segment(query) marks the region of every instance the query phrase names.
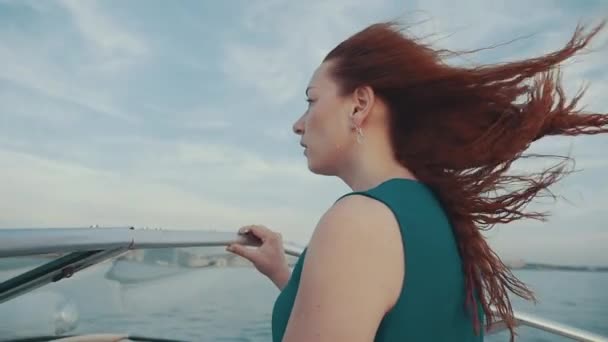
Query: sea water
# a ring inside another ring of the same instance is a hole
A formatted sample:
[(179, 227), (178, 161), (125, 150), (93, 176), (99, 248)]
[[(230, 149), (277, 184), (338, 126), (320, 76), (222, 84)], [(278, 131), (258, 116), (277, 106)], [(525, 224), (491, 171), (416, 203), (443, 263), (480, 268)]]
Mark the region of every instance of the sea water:
[[(259, 342), (271, 340), (271, 314), (273, 302), (279, 292), (271, 282), (252, 268), (246, 267), (201, 269), (178, 272), (165, 277), (138, 282), (121, 283), (114, 280), (110, 281), (104, 276), (111, 263), (96, 266), (95, 270), (84, 271), (70, 279), (46, 286), (29, 294), (0, 305), (0, 334), (7, 338), (17, 330), (32, 335), (46, 333), (59, 323), (57, 312), (66, 302), (78, 308), (78, 323), (76, 328), (68, 333), (125, 332), (145, 336), (180, 339), (188, 341), (242, 341)], [(539, 301), (536, 305), (513, 299), (515, 309), (608, 336), (608, 273), (560, 271), (532, 271), (522, 270), (514, 272), (536, 292)], [(529, 328), (519, 328), (517, 341), (569, 341)], [(487, 337), (486, 342), (509, 341), (506, 332)]]

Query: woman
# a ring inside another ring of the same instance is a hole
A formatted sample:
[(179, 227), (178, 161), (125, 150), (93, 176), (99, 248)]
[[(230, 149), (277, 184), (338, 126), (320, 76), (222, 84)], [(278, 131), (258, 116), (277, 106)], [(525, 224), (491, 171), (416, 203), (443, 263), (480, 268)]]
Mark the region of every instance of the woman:
[(608, 133), (608, 115), (583, 113), (575, 108), (580, 96), (567, 103), (560, 85), (556, 66), (586, 46), (605, 24), (598, 25), (586, 35), (581, 26), (563, 49), (537, 58), (511, 63), (470, 68), (449, 66), (441, 61), (445, 50), (438, 51), (404, 35), (390, 22), (370, 26), (342, 42), (329, 53), (315, 72), (306, 91), (309, 107), (293, 126), (294, 132), (299, 135), (311, 171), (318, 174), (338, 176), (353, 190), (337, 200), (321, 218), (308, 246), (290, 274), (284, 257), (280, 235), (262, 226), (243, 227), (239, 233), (252, 234), (263, 241), (259, 248), (249, 249), (237, 244), (229, 246), (229, 250), (248, 259), (282, 290), (273, 308), (272, 329), (273, 341), (295, 342), (306, 341), (482, 341), (484, 326), (503, 318), (514, 337), (514, 321), (508, 292), (533, 300), (533, 293), (514, 276), (490, 248), (479, 231), (500, 223), (506, 223), (523, 218), (541, 218), (541, 214), (524, 212), (525, 205), (567, 172), (565, 163), (532, 175), (506, 174), (511, 164), (520, 157), (532, 142), (548, 135), (570, 135)]

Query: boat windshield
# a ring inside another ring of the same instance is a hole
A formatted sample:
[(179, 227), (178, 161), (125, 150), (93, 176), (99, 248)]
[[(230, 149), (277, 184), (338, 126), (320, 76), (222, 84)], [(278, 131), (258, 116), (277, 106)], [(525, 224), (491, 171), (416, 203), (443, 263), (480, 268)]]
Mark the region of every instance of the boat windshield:
[(31, 270), (67, 254), (68, 253), (49, 253), (47, 254), (43, 254), (32, 256), (26, 256), (8, 257), (0, 258), (0, 284), (23, 273)]
[[(12, 341), (28, 337), (110, 333), (189, 341), (212, 340), (231, 340), (266, 341), (270, 339), (270, 319), (272, 304), (278, 292), (274, 285), (253, 268), (247, 260), (226, 252), (223, 247), (186, 247), (135, 249), (102, 261), (73, 274), (66, 273), (66, 265), (75, 265), (94, 256), (98, 251), (0, 258), (0, 341)], [(30, 289), (15, 291), (29, 283)], [(38, 287), (30, 285), (37, 282), (44, 285)], [(290, 257), (292, 265), (296, 258)], [(256, 291), (246, 291), (249, 287)]]

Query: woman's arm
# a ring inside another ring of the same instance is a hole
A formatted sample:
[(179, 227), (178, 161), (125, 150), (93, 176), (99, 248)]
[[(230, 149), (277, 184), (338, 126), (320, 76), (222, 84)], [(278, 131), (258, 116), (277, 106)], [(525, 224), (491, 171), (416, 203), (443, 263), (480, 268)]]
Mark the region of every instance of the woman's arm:
[(269, 279), (276, 285), (279, 290), (283, 290), (283, 289), (289, 280), (291, 276), (291, 272), (289, 268), (290, 267), (286, 267), (282, 269), (276, 274), (269, 276)]
[(404, 272), (403, 244), (398, 224), (392, 212), (383, 204), (375, 200), (359, 195), (351, 195), (340, 200), (322, 217), (311, 239), (303, 266), (299, 289), (283, 340), (285, 342), (338, 342), (342, 341), (357, 342), (368, 342), (373, 340), (379, 325), (386, 312), (393, 306), (400, 294)]

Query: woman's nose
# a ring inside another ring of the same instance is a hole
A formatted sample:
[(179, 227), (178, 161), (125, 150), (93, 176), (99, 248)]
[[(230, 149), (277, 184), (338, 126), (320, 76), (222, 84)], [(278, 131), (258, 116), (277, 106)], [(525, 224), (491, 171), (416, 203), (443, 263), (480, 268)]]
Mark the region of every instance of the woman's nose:
[(294, 133), (298, 135), (302, 135), (304, 132), (304, 127), (302, 117), (295, 122), (292, 128)]

